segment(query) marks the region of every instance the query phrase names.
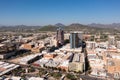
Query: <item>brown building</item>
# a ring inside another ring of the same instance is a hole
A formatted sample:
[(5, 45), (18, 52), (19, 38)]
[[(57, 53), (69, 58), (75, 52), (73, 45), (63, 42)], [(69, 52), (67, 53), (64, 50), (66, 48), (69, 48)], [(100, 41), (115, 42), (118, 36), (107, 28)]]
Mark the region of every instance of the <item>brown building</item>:
[(32, 52), (36, 53), (43, 52), (41, 51), (45, 48), (43, 47), (35, 47), (31, 49)]
[(43, 57), (48, 59), (52, 59), (56, 57), (56, 54), (44, 54)]
[(30, 44), (26, 44), (28, 43), (24, 44), (23, 43), (23, 48), (26, 49), (31, 50), (32, 47), (34, 47)]
[(22, 45), (21, 48), (24, 49), (31, 50), (33, 52), (37, 53), (41, 52), (44, 48), (44, 46), (40, 46), (34, 47), (36, 46), (28, 43), (26, 43)]
[(58, 29), (57, 30), (56, 39), (58, 43), (58, 45), (63, 45), (64, 43), (64, 31), (60, 28)]
[(120, 72), (120, 63), (119, 65), (120, 61), (119, 59), (113, 59), (115, 60), (108, 61), (107, 66), (108, 73), (115, 74), (113, 73)]

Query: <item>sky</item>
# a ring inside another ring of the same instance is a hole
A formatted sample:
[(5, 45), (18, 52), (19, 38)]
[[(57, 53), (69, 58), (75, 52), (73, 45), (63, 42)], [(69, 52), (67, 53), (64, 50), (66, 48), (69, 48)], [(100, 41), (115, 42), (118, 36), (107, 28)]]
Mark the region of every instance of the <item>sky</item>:
[(46, 25), (51, 24), (62, 23), (66, 25), (68, 25), (72, 23), (79, 23), (83, 24), (98, 23), (106, 24), (115, 23), (120, 23), (120, 0), (0, 0), (0, 25)]

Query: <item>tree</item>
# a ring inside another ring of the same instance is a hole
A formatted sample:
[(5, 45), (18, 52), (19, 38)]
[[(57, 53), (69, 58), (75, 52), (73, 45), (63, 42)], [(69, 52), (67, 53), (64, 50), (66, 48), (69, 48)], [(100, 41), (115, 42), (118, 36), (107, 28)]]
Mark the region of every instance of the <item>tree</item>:
[(22, 75), (20, 80), (27, 80), (26, 75), (24, 74)]
[(31, 67), (28, 69), (28, 72), (34, 72), (35, 70), (35, 68)]
[(47, 73), (47, 71), (41, 68), (40, 67), (38, 75), (41, 77), (43, 75)]
[(59, 72), (61, 72), (61, 68), (58, 68)]
[(51, 73), (50, 74), (50, 75), (57, 79), (58, 79), (63, 75), (59, 72), (53, 72)]
[(76, 77), (73, 75), (69, 73), (65, 76), (69, 79), (72, 80), (76, 80)]

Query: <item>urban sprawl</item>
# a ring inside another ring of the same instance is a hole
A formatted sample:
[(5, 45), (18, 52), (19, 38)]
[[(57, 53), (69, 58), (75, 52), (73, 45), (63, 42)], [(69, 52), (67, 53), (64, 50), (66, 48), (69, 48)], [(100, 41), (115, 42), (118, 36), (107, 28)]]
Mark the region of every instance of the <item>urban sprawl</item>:
[(87, 34), (83, 31), (75, 31), (65, 32), (63, 28), (58, 28), (55, 32), (51, 32), (31, 33), (24, 33), (18, 34), (14, 32), (3, 32), (0, 35), (0, 80), (119, 80), (120, 78), (120, 41), (116, 39), (117, 34), (107, 34), (103, 37), (107, 39), (103, 41), (100, 37), (104, 35), (98, 34)]

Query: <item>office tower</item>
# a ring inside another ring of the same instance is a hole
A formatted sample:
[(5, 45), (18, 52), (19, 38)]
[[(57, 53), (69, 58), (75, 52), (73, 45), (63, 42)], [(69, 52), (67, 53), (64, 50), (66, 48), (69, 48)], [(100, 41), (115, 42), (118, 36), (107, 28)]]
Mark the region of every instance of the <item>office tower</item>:
[(80, 31), (76, 33), (78, 33), (78, 37), (80, 41), (81, 40), (83, 39), (83, 33), (84, 32)]
[(115, 37), (111, 35), (109, 35), (108, 38), (108, 45), (110, 46), (111, 45), (115, 45), (116, 43)]
[(57, 30), (56, 38), (58, 45), (59, 47), (59, 45), (63, 45), (64, 43), (64, 33), (63, 29), (59, 28)]
[(78, 33), (79, 42), (79, 46), (82, 46), (83, 34), (83, 32), (81, 31), (76, 32)]
[(79, 42), (78, 33), (70, 33), (70, 48), (78, 48), (79, 46)]

